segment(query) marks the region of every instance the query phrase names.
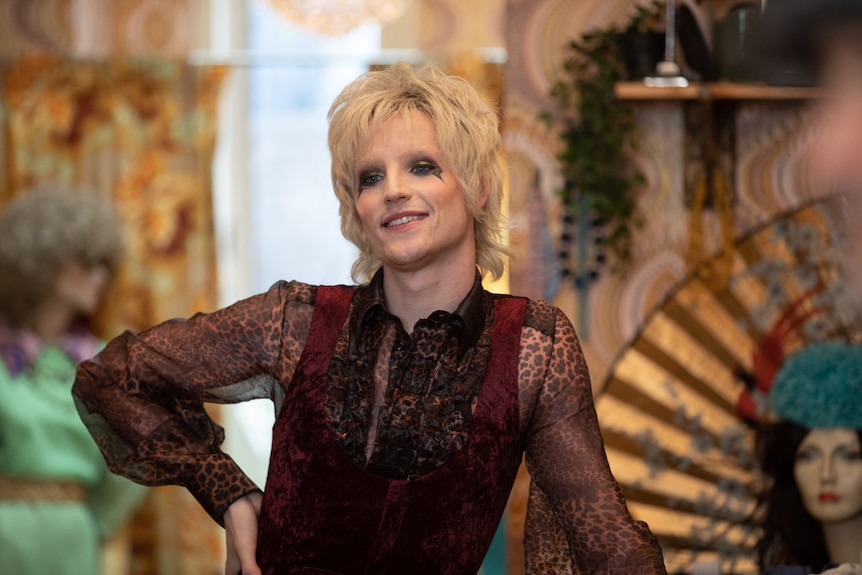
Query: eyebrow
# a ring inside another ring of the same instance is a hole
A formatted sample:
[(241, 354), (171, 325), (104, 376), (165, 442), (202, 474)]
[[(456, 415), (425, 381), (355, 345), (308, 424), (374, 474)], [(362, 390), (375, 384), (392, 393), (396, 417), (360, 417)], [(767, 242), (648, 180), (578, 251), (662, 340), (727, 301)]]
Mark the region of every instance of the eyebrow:
[(431, 160), (436, 162), (440, 161), (437, 159), (438, 155), (442, 156), (442, 151), (436, 150), (438, 151), (433, 150), (425, 149), (415, 153), (412, 157), (412, 161)]
[(366, 161), (368, 162), (356, 163), (354, 166), (354, 172), (357, 174), (361, 174), (369, 171), (380, 170), (381, 168), (379, 164), (375, 162), (371, 161)]
[[(860, 446), (855, 443), (850, 442), (848, 443), (841, 443), (836, 445), (827, 451), (850, 450), (859, 450)], [(809, 449), (815, 449), (819, 451), (824, 451), (819, 444), (813, 443), (803, 443), (799, 446), (798, 451)]]

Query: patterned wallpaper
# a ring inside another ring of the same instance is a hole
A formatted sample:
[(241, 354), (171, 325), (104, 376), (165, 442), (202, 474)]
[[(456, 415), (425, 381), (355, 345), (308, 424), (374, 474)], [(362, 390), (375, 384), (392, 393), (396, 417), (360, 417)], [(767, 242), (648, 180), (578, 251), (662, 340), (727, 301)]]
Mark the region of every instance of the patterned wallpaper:
[(209, 0), (0, 0), (0, 55), (8, 57), (25, 53), (40, 52), (88, 57), (104, 57), (152, 55), (183, 57), (199, 40), (198, 27), (207, 11)]
[[(556, 133), (537, 119), (542, 112), (554, 113), (554, 103), (547, 94), (562, 60), (564, 45), (582, 32), (624, 21), (639, 2), (629, 0), (507, 0), (506, 38), (509, 58), (504, 75), (504, 142), (510, 167), (514, 249), (516, 254), (511, 276), (512, 292), (548, 299), (566, 311), (579, 327), (597, 391), (617, 354), (651, 311), (686, 273), (685, 253), (689, 237), (690, 214), (686, 206), (687, 147), (699, 145), (687, 134), (684, 105), (677, 102), (633, 102), (638, 129), (639, 149), (632, 159), (648, 180), (637, 196), (645, 225), (636, 232), (633, 262), (624, 275), (604, 274), (588, 292), (588, 313), (581, 317), (578, 295), (569, 282), (561, 282), (556, 269), (561, 208), (557, 193), (562, 185), (556, 157), (559, 147)], [(804, 103), (747, 102), (738, 104), (732, 116), (735, 127), (735, 171), (733, 191), (737, 198), (734, 208), (737, 235), (780, 212), (797, 206), (816, 193), (805, 171), (805, 145), (813, 133)], [(707, 213), (704, 221), (707, 253), (719, 249), (718, 225), (713, 214)]]
[(72, 15), (74, 0), (44, 0), (37, 2), (22, 0), (1, 0), (0, 5), (0, 55), (7, 56), (38, 51), (55, 53), (71, 52), (73, 44)]

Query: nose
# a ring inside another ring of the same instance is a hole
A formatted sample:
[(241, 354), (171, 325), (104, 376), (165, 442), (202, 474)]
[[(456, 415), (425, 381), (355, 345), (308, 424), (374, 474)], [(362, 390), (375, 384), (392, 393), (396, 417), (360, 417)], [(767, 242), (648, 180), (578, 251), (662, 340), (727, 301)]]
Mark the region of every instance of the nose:
[(110, 272), (106, 264), (98, 264), (92, 268), (92, 272), (95, 280), (101, 285), (107, 284), (110, 278)]
[(384, 199), (387, 202), (393, 202), (405, 199), (410, 196), (409, 186), (400, 175), (394, 174), (393, 175), (389, 175), (385, 178), (383, 187)]
[(833, 484), (837, 478), (836, 477), (833, 461), (833, 457), (822, 457), (821, 474), (821, 484), (825, 485), (829, 484)]

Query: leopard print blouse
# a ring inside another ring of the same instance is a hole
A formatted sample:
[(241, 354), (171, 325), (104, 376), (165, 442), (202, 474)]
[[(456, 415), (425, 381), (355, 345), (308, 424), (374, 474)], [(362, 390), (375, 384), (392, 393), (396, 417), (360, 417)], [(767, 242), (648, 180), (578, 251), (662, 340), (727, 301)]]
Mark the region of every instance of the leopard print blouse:
[[(219, 524), (228, 506), (239, 497), (259, 489), (219, 447), (225, 437), (222, 429), (205, 413), (204, 402), (229, 403), (269, 397), (279, 411), (309, 331), (317, 287), (296, 282), (280, 282), (266, 292), (215, 312), (167, 322), (138, 334), (127, 332), (115, 339), (95, 358), (80, 365), (73, 393), (83, 418), (113, 471), (148, 485), (183, 484)], [(378, 475), (411, 479), (437, 467), (464, 444), (488, 357), (493, 316), (490, 295), (481, 288), (480, 278), (454, 314), (439, 311), (418, 323), (410, 335), (385, 308), (381, 275), (368, 285), (358, 288), (332, 359), (325, 406), (335, 435), (356, 464)], [(528, 302), (519, 351), (519, 396), (520, 430), (532, 483), (525, 537), (529, 574), (564, 573), (665, 574), (660, 548), (646, 525), (632, 519), (608, 466), (596, 417), (587, 366), (572, 325), (561, 311), (543, 302)]]

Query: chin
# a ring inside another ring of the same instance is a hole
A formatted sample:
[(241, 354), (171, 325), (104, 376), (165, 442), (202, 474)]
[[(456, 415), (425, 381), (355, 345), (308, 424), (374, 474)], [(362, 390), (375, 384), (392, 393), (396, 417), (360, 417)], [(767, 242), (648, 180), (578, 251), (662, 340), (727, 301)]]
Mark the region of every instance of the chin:
[(96, 300), (98, 301), (81, 302), (77, 309), (77, 313), (82, 316), (87, 317), (91, 316), (95, 313), (99, 306), (100, 300)]
[(402, 252), (393, 254), (394, 253), (385, 254), (385, 257), (381, 259), (385, 266), (395, 270), (413, 271), (422, 267), (427, 260), (425, 253)]
[(824, 524), (837, 523), (841, 523), (857, 517), (861, 514), (858, 510), (856, 512), (838, 509), (830, 509), (816, 508), (812, 516), (820, 522)]

